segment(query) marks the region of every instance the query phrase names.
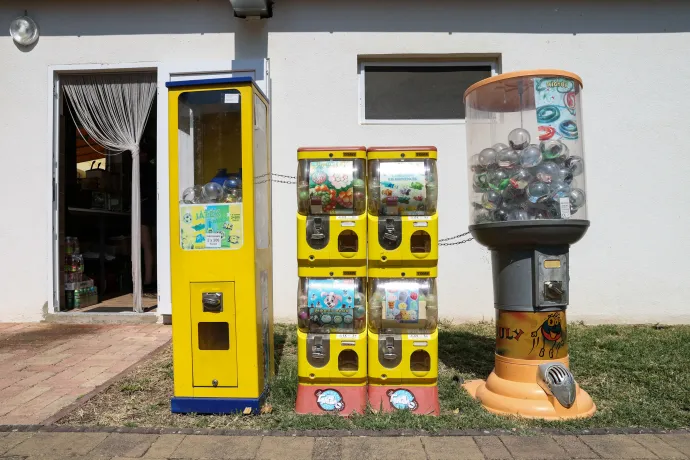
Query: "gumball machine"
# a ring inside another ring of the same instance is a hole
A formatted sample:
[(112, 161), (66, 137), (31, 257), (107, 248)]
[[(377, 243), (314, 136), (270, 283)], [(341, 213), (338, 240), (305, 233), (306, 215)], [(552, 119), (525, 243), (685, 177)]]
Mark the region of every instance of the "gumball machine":
[(298, 268), (299, 282), (297, 302), (298, 314), (298, 385), (296, 411), (302, 414), (316, 414), (333, 413), (343, 415), (363, 412), (366, 407), (367, 352), (366, 319), (366, 184), (366, 151), (364, 147), (318, 147), (298, 149)]
[(408, 410), (420, 414), (438, 415), (439, 411), (437, 382), (438, 376), (438, 338), (437, 327), (438, 307), (436, 289), (438, 245), (436, 147), (379, 147), (368, 149), (368, 226), (368, 284), (368, 358), (369, 404), (374, 411)]
[(305, 147), (297, 149), (299, 163), (297, 180), (298, 194), (298, 262), (300, 269), (320, 272), (329, 267), (340, 267), (364, 276), (366, 264), (366, 168), (366, 147)]
[(485, 408), (494, 413), (546, 419), (562, 419), (592, 416), (597, 409), (591, 398), (576, 382), (569, 368), (566, 315), (569, 298), (569, 247), (581, 239), (588, 229), (581, 104), (582, 80), (575, 74), (558, 70), (538, 70), (508, 73), (483, 80), (470, 87), (465, 93), (470, 205), (470, 230), (476, 241), (490, 249), (492, 261), (496, 326), (495, 368), (486, 381), (469, 381), (464, 386)]
[(438, 219), (436, 211), (438, 188), (436, 165), (437, 151), (436, 147), (372, 147), (367, 150), (368, 170), (368, 243), (369, 277), (412, 276), (418, 271), (424, 276), (436, 276), (438, 257)]

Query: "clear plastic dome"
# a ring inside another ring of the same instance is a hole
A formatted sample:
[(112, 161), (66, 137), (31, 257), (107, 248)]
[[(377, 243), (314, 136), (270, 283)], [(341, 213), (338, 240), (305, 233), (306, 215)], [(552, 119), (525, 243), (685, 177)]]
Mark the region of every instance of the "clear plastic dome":
[(369, 213), (376, 216), (432, 215), (436, 213), (438, 192), (438, 179), (435, 159), (390, 159), (369, 159), (368, 163), (369, 173), (368, 177)]
[(366, 323), (364, 280), (360, 278), (309, 278), (303, 277), (299, 279), (298, 294), (298, 327), (303, 332), (310, 333), (360, 333), (364, 331)]
[(510, 221), (587, 219), (587, 201), (584, 160), (582, 111), (581, 104), (582, 83), (579, 77), (568, 72), (548, 70), (505, 74), (481, 81), (469, 88), (465, 95), (470, 209), (470, 224), (478, 224)]
[(433, 331), (437, 328), (438, 314), (436, 283), (435, 278), (395, 279), (369, 278), (369, 284), (368, 311), (369, 327), (373, 332), (390, 333), (398, 333), (402, 330), (407, 333), (421, 332), (420, 333)]
[(365, 159), (339, 159), (325, 160), (303, 159), (298, 161), (297, 188), (298, 212), (303, 215), (362, 215), (366, 209)]

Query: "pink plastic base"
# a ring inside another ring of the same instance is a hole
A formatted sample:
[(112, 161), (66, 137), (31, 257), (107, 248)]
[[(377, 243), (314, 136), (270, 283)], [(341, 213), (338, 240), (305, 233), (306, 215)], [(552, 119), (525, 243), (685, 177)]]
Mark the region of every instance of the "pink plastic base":
[(369, 404), (374, 412), (382, 411), (385, 412), (392, 412), (396, 410), (409, 410), (416, 414), (438, 416), (440, 411), (437, 386), (418, 386), (401, 384), (401, 385), (386, 386), (370, 385), (368, 389)]
[(331, 413), (346, 416), (356, 413), (363, 414), (366, 407), (366, 386), (318, 386), (298, 384), (296, 407), (297, 414), (314, 414), (318, 415)]

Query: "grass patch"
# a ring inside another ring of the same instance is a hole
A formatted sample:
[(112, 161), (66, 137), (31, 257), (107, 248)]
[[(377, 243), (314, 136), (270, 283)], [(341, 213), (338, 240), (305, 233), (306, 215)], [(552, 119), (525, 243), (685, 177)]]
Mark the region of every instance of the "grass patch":
[(521, 430), (540, 427), (578, 430), (601, 427), (690, 428), (690, 326), (588, 326), (573, 324), (568, 326), (571, 365), (578, 381), (592, 396), (599, 410), (592, 419), (563, 422), (548, 422), (496, 416), (489, 414), (463, 390), (458, 390), (457, 379), (485, 378), (493, 369), (494, 331), (493, 322), (458, 325), (442, 324), (439, 333), (439, 391), (442, 414), (438, 417), (417, 416), (403, 412), (388, 414), (368, 414), (346, 418), (335, 416), (301, 416), (294, 413), (297, 377), (296, 338), (295, 326), (289, 325), (275, 325), (275, 341), (277, 374), (272, 384), (268, 402), (272, 407), (271, 413), (254, 416), (212, 416), (171, 414), (169, 404), (173, 391), (173, 378), (171, 349), (165, 350), (118, 382), (58, 422), (63, 425), (81, 425), (299, 430), (304, 429), (418, 429), (432, 432), (443, 429), (488, 429), (501, 428)]

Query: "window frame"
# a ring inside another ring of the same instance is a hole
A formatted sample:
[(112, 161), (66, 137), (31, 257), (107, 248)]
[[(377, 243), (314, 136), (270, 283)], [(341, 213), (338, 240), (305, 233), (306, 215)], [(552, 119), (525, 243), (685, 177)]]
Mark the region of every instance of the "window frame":
[(387, 67), (459, 67), (486, 66), (491, 67), (490, 76), (497, 76), (497, 63), (494, 59), (487, 58), (486, 60), (466, 61), (462, 60), (426, 61), (422, 59), (403, 59), (390, 61), (384, 60), (363, 60), (359, 62), (358, 82), (359, 98), (358, 117), (360, 125), (460, 125), (465, 124), (465, 119), (380, 119), (367, 119), (365, 112), (365, 91), (366, 67), (372, 67), (376, 66)]

